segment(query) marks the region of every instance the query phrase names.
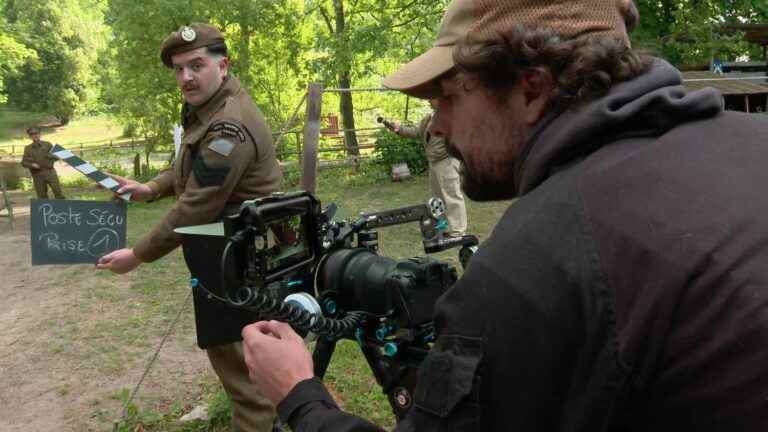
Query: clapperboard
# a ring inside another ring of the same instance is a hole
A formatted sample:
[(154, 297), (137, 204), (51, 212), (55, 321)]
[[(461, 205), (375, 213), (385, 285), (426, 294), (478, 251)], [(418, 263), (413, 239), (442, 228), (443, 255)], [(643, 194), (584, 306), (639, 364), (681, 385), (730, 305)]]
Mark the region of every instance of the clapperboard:
[[(85, 161), (68, 150), (55, 143), (51, 152), (54, 156), (63, 161), (92, 180), (104, 187), (116, 193), (120, 187), (119, 183), (99, 170), (91, 164)], [(124, 201), (130, 201), (131, 193), (124, 193), (119, 195)]]

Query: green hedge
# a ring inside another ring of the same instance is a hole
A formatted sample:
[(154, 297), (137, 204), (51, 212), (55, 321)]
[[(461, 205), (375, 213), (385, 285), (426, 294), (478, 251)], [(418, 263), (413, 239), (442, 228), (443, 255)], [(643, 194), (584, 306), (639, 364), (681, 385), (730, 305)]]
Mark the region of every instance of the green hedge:
[(404, 138), (392, 132), (383, 129), (377, 132), (376, 139), (376, 145), (374, 152), (376, 163), (388, 172), (392, 165), (404, 162), (407, 164), (412, 175), (418, 175), (423, 173), (428, 169), (428, 164), (422, 143), (413, 140)]

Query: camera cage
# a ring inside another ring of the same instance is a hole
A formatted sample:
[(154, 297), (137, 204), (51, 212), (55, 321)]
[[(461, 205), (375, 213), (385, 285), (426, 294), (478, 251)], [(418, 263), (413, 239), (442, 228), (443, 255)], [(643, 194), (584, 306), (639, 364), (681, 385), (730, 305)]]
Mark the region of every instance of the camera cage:
[(301, 191), (288, 194), (278, 194), (244, 202), (238, 213), (224, 219), (224, 233), (227, 243), (221, 258), (222, 295), (217, 295), (196, 281), (193, 286), (206, 292), (209, 297), (239, 308), (254, 310), (264, 319), (276, 319), (289, 323), (301, 333), (319, 335), (313, 354), (316, 375), (322, 378), (329, 363), (337, 341), (343, 338), (356, 340), (399, 421), (410, 408), (419, 365), (430, 350), (434, 337), (431, 319), (435, 302), (456, 280), (456, 269), (447, 263), (430, 257), (415, 257), (398, 261), (378, 255), (378, 228), (413, 222), (418, 222), (426, 255), (460, 246), (459, 259), (464, 267), (478, 246), (476, 236), (444, 237), (444, 206), (439, 199), (431, 199), (428, 203), (361, 215), (352, 221), (333, 221), (335, 204), (323, 210), (320, 203), (311, 193)]

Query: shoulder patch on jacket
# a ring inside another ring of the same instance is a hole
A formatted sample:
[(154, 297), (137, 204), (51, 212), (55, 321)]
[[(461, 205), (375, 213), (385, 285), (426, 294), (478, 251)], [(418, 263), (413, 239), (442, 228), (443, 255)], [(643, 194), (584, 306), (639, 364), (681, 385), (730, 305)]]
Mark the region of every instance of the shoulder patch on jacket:
[(202, 187), (222, 185), (226, 179), (231, 169), (231, 168), (228, 164), (223, 166), (214, 167), (206, 163), (203, 157), (199, 156), (194, 160), (192, 169), (196, 179)]
[(208, 149), (225, 157), (228, 157), (236, 145), (226, 139), (222, 138), (218, 138), (211, 141), (208, 145)]
[(216, 123), (209, 128), (209, 131), (219, 133), (224, 136), (228, 136), (235, 137), (241, 141), (239, 142), (246, 142), (246, 137), (242, 127), (236, 124), (231, 122), (222, 121)]

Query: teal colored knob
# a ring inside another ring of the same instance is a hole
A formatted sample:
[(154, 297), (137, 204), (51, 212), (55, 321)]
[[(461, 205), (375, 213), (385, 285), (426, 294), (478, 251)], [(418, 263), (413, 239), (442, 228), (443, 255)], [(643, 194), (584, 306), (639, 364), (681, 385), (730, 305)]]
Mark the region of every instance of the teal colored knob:
[(398, 347), (396, 343), (392, 342), (389, 342), (384, 345), (384, 354), (389, 357), (392, 357), (396, 355), (398, 351)]
[(376, 336), (379, 341), (383, 341), (389, 334), (389, 328), (385, 327), (382, 327), (376, 330)]
[(436, 225), (436, 229), (442, 231), (447, 229), (448, 228), (448, 224), (447, 220), (443, 219), (441, 219)]
[(335, 301), (331, 299), (327, 299), (323, 304), (326, 314), (330, 315), (334, 315), (337, 311), (337, 305)]
[(190, 282), (191, 282), (191, 287), (193, 288), (197, 288), (199, 285), (199, 280), (196, 278), (192, 278)]

